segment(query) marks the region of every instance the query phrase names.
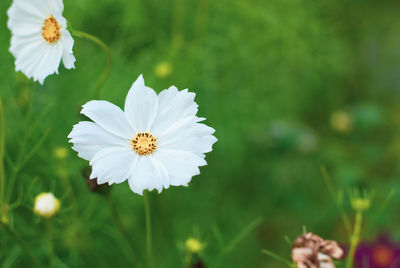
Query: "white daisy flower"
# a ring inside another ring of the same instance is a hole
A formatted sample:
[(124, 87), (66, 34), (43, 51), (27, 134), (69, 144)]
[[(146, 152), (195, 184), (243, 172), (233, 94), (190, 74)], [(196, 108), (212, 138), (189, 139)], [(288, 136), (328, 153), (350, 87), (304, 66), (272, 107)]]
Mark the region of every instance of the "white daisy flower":
[(58, 70), (61, 60), (67, 69), (74, 68), (75, 58), (72, 50), (74, 41), (71, 35), (67, 29), (67, 23), (62, 14), (64, 8), (62, 0), (14, 0), (8, 11), (8, 27), (12, 32), (10, 51), (15, 58), (16, 71), (21, 71), (29, 78), (33, 77), (34, 81), (39, 81), (42, 85), (46, 77), (54, 73), (58, 74)]
[(205, 160), (205, 153), (212, 151), (212, 145), (218, 140), (212, 135), (216, 130), (198, 122), (206, 119), (197, 117), (198, 105), (194, 102), (195, 95), (186, 89), (181, 91), (173, 86), (157, 95), (153, 89), (145, 86), (143, 77), (139, 76), (128, 93), (125, 103), (125, 111), (106, 101), (91, 101), (85, 104), (80, 112), (95, 122), (83, 121), (76, 125), (68, 137), (79, 157), (90, 161), (92, 168), (91, 179), (97, 178), (99, 184), (107, 183), (110, 185), (114, 183), (121, 183), (127, 180), (132, 191), (141, 195), (145, 189), (151, 191), (155, 189), (159, 192), (170, 186), (187, 186), (193, 176), (200, 174), (199, 167), (207, 164)]

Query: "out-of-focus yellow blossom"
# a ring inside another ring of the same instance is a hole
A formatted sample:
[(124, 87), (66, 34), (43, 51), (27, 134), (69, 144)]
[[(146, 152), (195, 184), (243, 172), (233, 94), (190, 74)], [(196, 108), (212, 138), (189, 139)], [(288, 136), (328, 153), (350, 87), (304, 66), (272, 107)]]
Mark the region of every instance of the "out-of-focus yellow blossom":
[(3, 207), (3, 213), (1, 215), (1, 223), (5, 224), (6, 226), (9, 222), (8, 215), (8, 206), (6, 203)]
[(164, 78), (170, 75), (171, 74), (173, 69), (171, 64), (168, 62), (162, 62), (158, 64), (157, 64), (155, 68), (155, 72), (156, 76), (160, 78)]
[(40, 193), (35, 199), (34, 209), (34, 213), (44, 218), (48, 219), (52, 217), (59, 211), (60, 207), (60, 201), (51, 193)]
[(53, 152), (55, 157), (60, 160), (64, 159), (68, 156), (68, 152), (67, 148), (63, 147), (59, 147), (55, 148)]
[(356, 198), (351, 199), (351, 203), (352, 207), (355, 211), (359, 211), (361, 212), (365, 211), (369, 209), (371, 202), (370, 200), (371, 199), (358, 197)]
[(186, 240), (185, 245), (186, 249), (190, 252), (193, 253), (198, 253), (203, 249), (203, 245), (198, 239), (192, 238), (190, 238)]
[(338, 110), (331, 115), (330, 122), (331, 126), (335, 131), (343, 133), (348, 133), (352, 131), (354, 125), (354, 121), (351, 115), (347, 112), (342, 110)]

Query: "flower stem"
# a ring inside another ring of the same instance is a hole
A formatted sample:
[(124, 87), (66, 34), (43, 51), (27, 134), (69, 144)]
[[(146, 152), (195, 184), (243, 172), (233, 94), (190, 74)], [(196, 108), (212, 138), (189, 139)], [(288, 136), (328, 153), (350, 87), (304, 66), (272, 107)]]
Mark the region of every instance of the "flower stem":
[(49, 242), (49, 267), (54, 267), (55, 257), (54, 247), (53, 240), (53, 233), (51, 224), (51, 220), (47, 220), (46, 222)]
[(152, 240), (151, 221), (150, 208), (149, 197), (149, 193), (145, 190), (143, 195), (144, 199), (145, 218), (146, 228), (146, 244), (147, 254), (148, 264), (150, 268), (154, 267), (153, 263), (152, 248)]
[(33, 255), (28, 247), (23, 240), (15, 230), (11, 229), (11, 227), (10, 226), (6, 226), (7, 231), (12, 235), (19, 244), (25, 253), (26, 255), (31, 261), (32, 262), (34, 267), (42, 267), (38, 259)]
[(346, 264), (346, 268), (353, 268), (354, 257), (357, 246), (360, 240), (360, 236), (362, 224), (362, 216), (363, 216), (361, 211), (357, 211), (356, 214), (354, 228), (353, 232), (350, 238), (350, 248), (349, 253), (347, 257)]
[(5, 141), (5, 134), (6, 134), (4, 110), (2, 99), (0, 97), (0, 120), (1, 120), (0, 124), (1, 128), (0, 133), (0, 220), (4, 219), (3, 218), (4, 205), (5, 185), (5, 180), (4, 161)]
[(71, 29), (71, 34), (77, 37), (84, 38), (88, 40), (93, 42), (103, 49), (107, 56), (107, 64), (105, 69), (101, 76), (98, 80), (96, 84), (95, 88), (93, 92), (93, 98), (96, 99), (99, 97), (101, 89), (103, 86), (106, 80), (109, 76), (111, 71), (112, 63), (112, 58), (111, 54), (110, 49), (105, 43), (98, 38), (90, 34), (84, 32)]
[(135, 255), (135, 251), (134, 246), (131, 239), (129, 239), (129, 234), (125, 227), (123, 223), (116, 207), (114, 203), (111, 199), (110, 196), (107, 196), (106, 198), (110, 206), (111, 211), (116, 224), (118, 229), (123, 237), (126, 241), (129, 247), (130, 251), (130, 255), (132, 259), (132, 264), (135, 264), (135, 260), (136, 256)]

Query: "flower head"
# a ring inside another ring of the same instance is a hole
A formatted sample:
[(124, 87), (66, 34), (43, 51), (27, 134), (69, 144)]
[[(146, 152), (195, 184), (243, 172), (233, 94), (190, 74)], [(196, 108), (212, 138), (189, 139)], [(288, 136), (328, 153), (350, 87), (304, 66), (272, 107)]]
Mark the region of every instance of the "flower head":
[(340, 259), (343, 255), (343, 251), (335, 241), (329, 240), (325, 240), (318, 236), (312, 233), (305, 233), (297, 238), (293, 243), (292, 256), (293, 261), (297, 264), (297, 268), (317, 268), (321, 267), (328, 268), (336, 268), (331, 258)]
[(89, 160), (92, 167), (91, 179), (97, 178), (97, 184), (105, 184), (121, 183), (127, 180), (132, 191), (139, 194), (146, 190), (150, 191), (156, 189), (160, 192), (170, 186), (187, 186), (193, 176), (200, 174), (199, 167), (207, 164), (205, 160), (205, 153), (212, 151), (212, 145), (218, 140), (212, 135), (215, 130), (201, 123), (204, 119), (197, 117), (198, 105), (194, 102), (195, 94), (184, 90), (180, 91), (175, 87), (171, 87), (157, 95), (155, 91), (144, 84), (143, 76), (140, 76), (133, 85), (126, 98), (124, 112), (118, 107), (106, 101), (91, 101), (85, 104), (81, 112), (95, 122), (85, 121), (75, 125), (69, 137), (74, 149), (82, 159)]
[(399, 267), (400, 263), (400, 243), (393, 242), (391, 238), (386, 234), (381, 234), (375, 241), (367, 242), (361, 242), (358, 246), (355, 255), (355, 263), (357, 268), (367, 267), (376, 268)]
[(60, 203), (58, 199), (51, 193), (40, 193), (35, 199), (34, 209), (34, 213), (44, 218), (50, 218), (52, 217), (59, 211), (60, 207)]
[(156, 76), (160, 78), (164, 78), (168, 76), (172, 73), (173, 68), (171, 64), (168, 62), (162, 62), (158, 64), (157, 64), (155, 68), (155, 72)]
[(60, 147), (55, 148), (53, 152), (54, 155), (57, 159), (62, 160), (66, 158), (67, 158), (68, 154), (68, 152), (67, 148), (63, 147), (60, 146)]
[(350, 194), (350, 200), (352, 208), (356, 211), (363, 212), (369, 209), (371, 205), (371, 201), (373, 197), (373, 192), (371, 192), (364, 190), (360, 192), (358, 189), (354, 189)]
[(8, 11), (8, 27), (12, 32), (10, 51), (15, 58), (16, 71), (21, 71), (28, 77), (43, 84), (46, 77), (54, 73), (58, 74), (58, 70), (61, 60), (67, 69), (74, 68), (75, 58), (72, 51), (74, 41), (71, 35), (67, 29), (67, 24), (66, 20), (62, 15), (64, 6), (62, 0), (37, 0), (33, 1), (21, 0), (14, 0)]
[(200, 252), (203, 248), (204, 245), (197, 239), (193, 238), (188, 238), (185, 243), (185, 247), (190, 253), (194, 253), (196, 254)]
[(354, 124), (354, 123), (352, 115), (347, 112), (342, 110), (338, 110), (331, 115), (330, 122), (331, 126), (335, 131), (343, 133), (348, 133), (352, 131)]

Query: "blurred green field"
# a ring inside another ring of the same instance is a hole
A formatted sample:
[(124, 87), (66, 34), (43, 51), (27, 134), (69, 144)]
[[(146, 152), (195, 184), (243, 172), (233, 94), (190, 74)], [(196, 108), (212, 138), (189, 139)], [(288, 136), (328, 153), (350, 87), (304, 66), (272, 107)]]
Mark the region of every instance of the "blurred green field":
[[(159, 194), (151, 193), (154, 253), (157, 267), (183, 267), (185, 253), (181, 246), (188, 237), (197, 237), (207, 245), (201, 256), (208, 267), (215, 267), (222, 248), (229, 244), (244, 227), (260, 216), (263, 222), (221, 259), (220, 267), (285, 267), (260, 252), (264, 248), (290, 258), (290, 247), (282, 237), (287, 236), (293, 239), (301, 233), (303, 226), (325, 238), (334, 239), (343, 244), (347, 242), (341, 218), (320, 173), (320, 166), (326, 166), (337, 188), (349, 191), (353, 187), (362, 187), (375, 192), (374, 204), (366, 217), (370, 227), (364, 237), (368, 239), (386, 231), (395, 239), (400, 239), (400, 215), (397, 208), (400, 198), (397, 193), (383, 212), (376, 216), (380, 206), (390, 191), (400, 186), (400, 24), (399, 16), (400, 2), (368, 0), (335, 1), (321, 0), (238, 0), (234, 1), (136, 0), (65, 0), (64, 15), (74, 28), (93, 34), (110, 45), (113, 58), (113, 69), (101, 92), (101, 98), (121, 106), (131, 85), (143, 73), (147, 85), (159, 92), (172, 85), (195, 92), (199, 108), (199, 116), (208, 118), (206, 123), (216, 129), (217, 143), (207, 157), (208, 166), (201, 168), (201, 175), (194, 177), (188, 188), (173, 187)], [(22, 197), (23, 204), (9, 212), (10, 221), (35, 255), (47, 266), (48, 258), (48, 239), (46, 223), (32, 213), (33, 200), (38, 193), (51, 191), (62, 200), (61, 211), (52, 221), (56, 267), (145, 267), (145, 229), (142, 197), (131, 192), (127, 183), (112, 186), (109, 198), (90, 192), (81, 169), (89, 167), (87, 161), (79, 159), (68, 143), (67, 136), (74, 124), (83, 119), (79, 114), (80, 106), (91, 99), (94, 86), (106, 63), (104, 52), (88, 40), (75, 38), (74, 53), (77, 59), (75, 70), (60, 69), (60, 75), (49, 76), (43, 86), (26, 79), (23, 74), (15, 72), (14, 59), (8, 51), (10, 35), (7, 25), (7, 10), (12, 0), (2, 0), (0, 4), (0, 95), (4, 103), (7, 128), (6, 159), (18, 159), (21, 149), (29, 152), (49, 128), (49, 134), (35, 155), (17, 175), (11, 202)], [(2, 228), (0, 232), (0, 267), (30, 267), (31, 263), (13, 237)], [(115, 206), (127, 231), (126, 237), (120, 232), (111, 207), (112, 202)], [(59, 147), (69, 149), (66, 159), (58, 159), (53, 152)], [(165, 63), (171, 67), (171, 73), (163, 77), (156, 71)], [(10, 162), (6, 161), (6, 188), (12, 171)], [(24, 138), (30, 130), (33, 134), (26, 142)]]

